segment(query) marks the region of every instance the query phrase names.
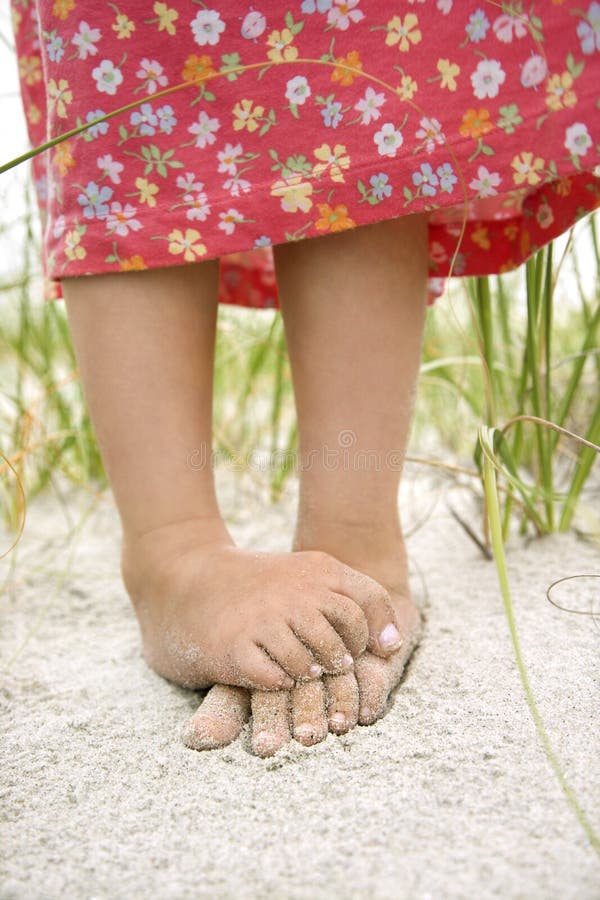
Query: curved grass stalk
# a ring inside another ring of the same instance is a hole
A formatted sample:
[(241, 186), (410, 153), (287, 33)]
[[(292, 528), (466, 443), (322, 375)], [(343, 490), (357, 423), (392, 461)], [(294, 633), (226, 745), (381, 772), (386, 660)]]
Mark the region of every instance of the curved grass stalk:
[(492, 546), (502, 595), (518, 670), (522, 685), (540, 742), (570, 807), (589, 840), (594, 851), (600, 856), (600, 839), (579, 802), (573, 789), (567, 781), (558, 758), (552, 747), (532, 692), (522, 654), (515, 621), (507, 570), (496, 481), (496, 471), (497, 465), (493, 451), (493, 429), (481, 425), (478, 436), (484, 457), (483, 462), (483, 474), (488, 520), (491, 532)]

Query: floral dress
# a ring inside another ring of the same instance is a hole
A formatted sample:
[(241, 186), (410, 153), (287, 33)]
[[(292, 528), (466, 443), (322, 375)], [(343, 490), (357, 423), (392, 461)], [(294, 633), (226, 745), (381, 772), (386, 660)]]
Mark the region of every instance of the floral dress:
[(200, 0), (11, 0), (22, 95), (32, 145), (81, 129), (33, 160), (34, 180), (44, 223), (44, 265), (48, 299), (59, 297), (61, 277), (144, 269), (221, 258), (221, 301), (259, 307), (278, 305), (270, 245), (313, 237), (413, 213), (427, 213), (429, 234), (429, 298), (440, 294), (448, 275), (474, 275), (509, 271), (600, 204), (600, 2), (561, 0), (316, 0), (213, 3)]

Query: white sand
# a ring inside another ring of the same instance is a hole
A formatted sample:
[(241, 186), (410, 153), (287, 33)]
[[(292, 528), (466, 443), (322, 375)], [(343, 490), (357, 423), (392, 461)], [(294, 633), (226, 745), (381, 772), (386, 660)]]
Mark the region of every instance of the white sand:
[[(309, 749), (293, 744), (268, 761), (249, 754), (246, 738), (221, 751), (200, 754), (183, 747), (178, 731), (197, 703), (197, 695), (171, 686), (149, 671), (139, 656), (137, 627), (118, 574), (118, 523), (108, 498), (75, 541), (65, 542), (68, 521), (56, 495), (34, 502), (17, 555), (12, 587), (2, 600), (1, 658), (6, 661), (37, 622), (38, 629), (3, 679), (4, 739), (2, 753), (2, 898), (87, 898), (364, 898), (547, 898), (587, 900), (600, 897), (600, 863), (567, 803), (539, 742), (520, 683), (493, 564), (485, 560), (449, 514), (444, 497), (439, 496), (434, 516), (409, 539), (410, 558), (427, 575), (427, 633), (384, 720)], [(547, 602), (544, 589), (555, 579), (580, 572), (600, 572), (599, 550), (568, 535), (525, 544), (513, 540), (509, 559), (518, 628), (534, 692), (552, 742), (570, 782), (596, 829), (600, 829), (600, 761), (598, 733), (599, 621), (558, 611)], [(228, 483), (225, 505), (236, 537), (247, 546), (286, 549), (292, 532), (293, 506), (289, 500), (262, 512)], [(578, 582), (571, 603), (583, 610), (598, 600), (598, 581)], [(408, 525), (426, 512), (433, 495), (420, 486), (409, 499)]]

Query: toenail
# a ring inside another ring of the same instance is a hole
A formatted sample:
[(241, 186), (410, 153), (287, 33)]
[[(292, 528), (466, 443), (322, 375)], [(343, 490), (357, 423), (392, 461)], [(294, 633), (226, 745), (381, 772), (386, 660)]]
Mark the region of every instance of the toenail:
[(345, 715), (340, 712), (332, 714), (329, 720), (330, 725), (337, 730), (345, 728), (347, 723)]
[(294, 736), (302, 741), (307, 740), (314, 740), (315, 736), (315, 729), (312, 725), (308, 724), (302, 724), (297, 726), (294, 730)]
[(310, 666), (309, 673), (311, 677), (316, 678), (320, 677), (323, 673), (323, 669), (320, 665), (314, 664)]
[(366, 720), (370, 720), (372, 717), (372, 712), (370, 708), (366, 707), (360, 710), (360, 718)]
[(348, 669), (352, 667), (353, 663), (353, 659), (350, 654), (346, 654), (342, 657), (341, 664), (342, 669)]
[(254, 744), (262, 750), (274, 750), (277, 746), (277, 735), (271, 732), (266, 731), (262, 731), (254, 736)]
[(400, 646), (401, 642), (400, 633), (394, 624), (390, 623), (382, 630), (379, 636), (379, 643), (383, 648), (388, 649), (396, 645)]

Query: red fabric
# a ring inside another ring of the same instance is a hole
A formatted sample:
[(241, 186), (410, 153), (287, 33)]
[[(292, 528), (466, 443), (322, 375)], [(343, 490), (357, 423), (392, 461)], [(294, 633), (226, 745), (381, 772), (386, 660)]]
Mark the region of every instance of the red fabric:
[[(265, 0), (254, 9), (244, 3), (215, 4), (210, 8), (180, 0), (152, 3), (142, 0), (100, 5), (89, 0), (12, 0), (22, 95), (33, 145), (135, 100), (143, 103), (58, 145), (34, 161), (34, 176), (45, 227), (43, 270), (54, 283), (47, 296), (59, 297), (60, 277), (162, 266), (222, 257), (221, 301), (256, 307), (278, 305), (270, 245), (418, 212), (429, 213), (430, 300), (441, 292), (447, 274), (476, 275), (510, 270), (599, 204), (600, 134), (595, 106), (600, 75), (600, 2), (512, 2), (510, 15), (499, 3), (446, 0), (309, 0), (287, 4)], [(199, 79), (241, 65), (254, 67), (244, 72)], [(464, 211), (467, 227), (458, 247)]]

